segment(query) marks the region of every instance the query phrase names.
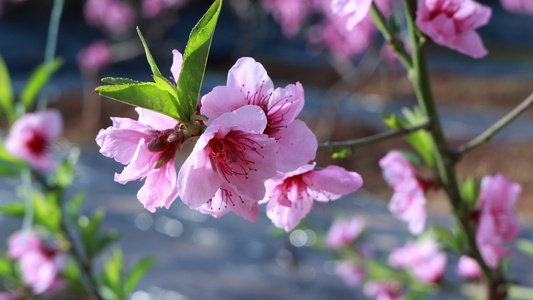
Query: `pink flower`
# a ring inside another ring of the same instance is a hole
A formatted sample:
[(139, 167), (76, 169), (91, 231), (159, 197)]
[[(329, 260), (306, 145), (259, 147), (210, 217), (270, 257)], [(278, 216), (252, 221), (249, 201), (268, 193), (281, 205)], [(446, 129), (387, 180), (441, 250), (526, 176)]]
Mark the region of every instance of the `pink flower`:
[(338, 249), (351, 244), (357, 239), (364, 229), (365, 223), (361, 218), (354, 217), (348, 220), (335, 221), (330, 227), (325, 239), (326, 246), (331, 249)]
[(530, 0), (501, 0), (501, 5), (502, 3), (503, 8), (510, 12), (526, 14), (533, 15), (533, 2)]
[(415, 170), (407, 159), (399, 151), (392, 151), (380, 160), (379, 164), (382, 169), (384, 180), (395, 190), (389, 205), (389, 209), (396, 218), (408, 223), (409, 231), (413, 234), (418, 235), (423, 231), (426, 219), (426, 201), (423, 188), (416, 177)]
[(277, 227), (290, 231), (309, 213), (313, 205), (314, 201), (323, 202), (328, 202), (355, 191), (361, 187), (363, 183), (361, 176), (354, 172), (350, 172), (338, 166), (328, 166), (327, 168), (319, 170), (314, 170), (314, 165), (304, 165), (295, 171), (287, 173), (280, 173), (275, 177), (270, 179), (265, 183), (267, 191), (263, 201), (268, 202), (267, 209), (267, 215)]
[(15, 296), (10, 293), (6, 292), (0, 292), (0, 300), (16, 300)]
[(448, 47), (475, 58), (480, 58), (484, 56), (488, 53), (483, 44), (482, 40), (475, 30), (487, 24), (491, 16), (491, 8), (471, 0), (420, 0), (418, 4), (416, 23), (420, 30), (426, 34), (438, 44)]
[(108, 44), (104, 41), (100, 40), (92, 43), (88, 47), (83, 49), (79, 52), (77, 57), (78, 65), (83, 72), (88, 73), (96, 73), (100, 71), (109, 65), (111, 61), (111, 51)]
[(177, 129), (179, 122), (167, 116), (141, 108), (135, 108), (140, 117), (137, 121), (126, 118), (112, 118), (113, 126), (101, 130), (96, 138), (97, 144), (101, 147), (100, 152), (104, 155), (112, 158), (126, 166), (121, 174), (115, 174), (115, 181), (124, 184), (129, 181), (146, 178), (145, 183), (136, 196), (148, 211), (155, 212), (156, 208), (164, 206), (168, 208), (178, 195), (176, 180), (176, 172), (174, 162), (175, 152), (181, 148), (185, 139), (182, 133)]
[(427, 284), (438, 282), (443, 275), (446, 265), (447, 258), (445, 253), (438, 250), (438, 244), (433, 239), (424, 239), (415, 243), (411, 242), (407, 243), (404, 247), (394, 249), (389, 256), (389, 262), (392, 267), (403, 268), (411, 270), (414, 276), (422, 282)]
[(476, 234), (476, 241), (483, 258), (489, 267), (494, 268), (498, 267), (499, 259), (513, 254), (512, 250), (505, 250), (502, 246), (502, 242), (509, 242), (515, 239), (519, 233), (520, 229), (520, 224), (516, 215), (513, 210), (515, 204), (521, 191), (520, 185), (507, 179), (500, 174), (493, 176), (486, 176), (482, 179), (480, 192), (481, 212), (479, 223)]
[(476, 260), (468, 256), (462, 255), (464, 256), (461, 256), (458, 262), (456, 272), (457, 270), (458, 275), (464, 278), (471, 279), (479, 279), (481, 275), (481, 270), (479, 265)]
[(267, 123), (263, 133), (276, 140), (279, 148), (276, 157), (276, 166), (278, 171), (286, 172), (292, 171), (315, 158), (317, 147), (317, 141), (315, 136), (305, 123), (295, 119), (304, 106), (304, 92), (301, 83), (291, 84), (283, 88), (274, 89), (272, 81), (263, 66), (251, 58), (244, 57), (238, 60), (228, 73), (227, 86), (218, 86), (200, 100), (202, 105), (200, 112), (210, 119), (206, 122), (207, 127), (223, 114), (237, 109), (246, 105), (252, 105), (260, 107), (266, 115)]
[(50, 170), (54, 165), (54, 159), (48, 154), (48, 150), (52, 142), (61, 135), (63, 128), (63, 122), (59, 111), (55, 110), (47, 110), (34, 113), (28, 113), (19, 118), (12, 126), (8, 135), (5, 141), (5, 146), (7, 151), (14, 156), (19, 158), (27, 162), (34, 168), (44, 171)]
[(342, 17), (347, 16), (346, 24), (345, 26), (346, 30), (350, 31), (360, 22), (368, 15), (373, 0), (332, 0), (330, 5), (332, 12)]
[(204, 204), (198, 208), (198, 211), (219, 218), (229, 212), (233, 212), (247, 220), (253, 222), (257, 217), (259, 213), (259, 205), (258, 201), (240, 196), (232, 187), (225, 183), (220, 187), (213, 197)]
[(170, 9), (177, 8), (184, 6), (187, 2), (187, 0), (142, 0), (142, 12), (144, 17), (149, 18), (153, 18), (157, 17), (163, 13), (163, 11)]
[(374, 299), (379, 300), (403, 300), (403, 294), (400, 286), (391, 282), (381, 281), (369, 281), (365, 283), (363, 290), (365, 295)]
[(65, 267), (65, 255), (53, 247), (46, 246), (36, 234), (32, 232), (28, 232), (18, 231), (11, 236), (8, 241), (8, 253), (9, 257), (19, 261), (22, 276), (25, 283), (30, 286), (35, 294), (54, 291), (62, 287), (63, 285), (62, 281), (59, 277), (59, 272)]
[(262, 3), (265, 10), (270, 12), (278, 23), (280, 23), (284, 35), (288, 37), (293, 37), (297, 35), (301, 28), (303, 22), (314, 13), (317, 12), (317, 0), (263, 0)]
[(335, 272), (341, 279), (348, 288), (357, 289), (367, 274), (367, 272), (365, 268), (348, 261), (341, 261), (336, 265)]
[(135, 12), (130, 6), (118, 0), (88, 0), (85, 5), (84, 12), (85, 19), (87, 23), (93, 26), (101, 27), (113, 33), (119, 33), (127, 29), (132, 28), (135, 21)]
[[(154, 213), (157, 207), (164, 207), (169, 208), (173, 201), (178, 197), (177, 178), (174, 162), (175, 151), (180, 150), (187, 138), (182, 132), (178, 121), (165, 115), (138, 107), (136, 110), (139, 115), (138, 121), (127, 118), (111, 118), (114, 125), (100, 131), (96, 138), (97, 144), (101, 147), (100, 152), (104, 155), (112, 158), (126, 166), (121, 174), (115, 174), (115, 181), (124, 184), (129, 181), (146, 178), (145, 185), (137, 192), (137, 197), (144, 207)], [(180, 74), (183, 58), (179, 51), (173, 49), (173, 64), (170, 68), (176, 83)]]
[[(276, 153), (278, 146), (275, 140), (263, 133), (267, 124), (267, 119), (262, 109), (254, 105), (246, 105), (228, 113), (224, 113), (215, 119), (211, 119), (207, 128), (198, 140), (192, 152), (183, 164), (178, 177), (178, 184), (182, 201), (193, 209), (198, 209), (207, 203), (215, 209), (225, 207), (232, 209), (236, 206), (243, 205), (248, 209), (252, 207), (247, 201), (257, 202), (265, 196), (265, 180), (272, 177), (276, 174)], [(203, 207), (204, 212), (207, 207)]]

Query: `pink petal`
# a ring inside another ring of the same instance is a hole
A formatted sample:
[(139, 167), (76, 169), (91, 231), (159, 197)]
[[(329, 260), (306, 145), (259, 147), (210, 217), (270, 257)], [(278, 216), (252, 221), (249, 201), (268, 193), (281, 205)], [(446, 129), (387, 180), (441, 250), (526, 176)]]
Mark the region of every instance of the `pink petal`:
[(121, 174), (115, 174), (114, 180), (119, 183), (124, 184), (129, 181), (131, 181), (146, 177), (155, 164), (159, 158), (160, 154), (149, 151), (145, 139), (140, 139), (135, 152), (129, 164), (124, 169)]
[(143, 124), (147, 125), (154, 129), (162, 131), (169, 129), (174, 129), (179, 122), (176, 120), (168, 116), (149, 110), (138, 107), (134, 109), (140, 115), (138, 121)]
[(288, 85), (284, 88), (277, 88), (272, 94), (268, 102), (267, 118), (271, 124), (275, 120), (275, 123), (268, 126), (280, 127), (288, 125), (296, 118), (303, 108), (305, 101), (304, 91), (302, 86), (298, 81), (297, 83)]
[(324, 202), (338, 199), (339, 198), (344, 195), (354, 192), (362, 186), (363, 182), (361, 176), (357, 173), (348, 171), (340, 167), (331, 165), (324, 169), (311, 171), (303, 175), (304, 180), (308, 185), (308, 189), (313, 192), (313, 196), (316, 197), (315, 200)]
[(137, 197), (146, 209), (153, 213), (159, 207), (165, 207), (168, 209), (173, 202), (178, 197), (177, 180), (176, 171), (173, 158), (167, 163), (158, 169), (154, 169), (147, 175), (145, 183), (141, 189), (137, 192)]
[(273, 90), (273, 83), (263, 66), (252, 58), (244, 57), (239, 59), (229, 71), (226, 86), (237, 88), (242, 91), (245, 95), (249, 93), (253, 94), (257, 92), (262, 95), (268, 96)]
[(267, 205), (267, 215), (274, 225), (279, 228), (283, 228), (286, 232), (290, 231), (299, 224), (302, 219), (310, 212), (312, 205), (312, 199), (301, 199), (298, 204), (293, 207), (289, 207), (282, 205), (277, 201), (269, 201)]
[(212, 122), (214, 120), (222, 115), (222, 114), (233, 111), (248, 104), (248, 100), (245, 95), (238, 89), (234, 87), (221, 86), (217, 86), (209, 93), (202, 97), (201, 101), (202, 105), (200, 111), (201, 114), (206, 116), (209, 120), (205, 123), (209, 126)]
[(26, 253), (30, 252), (39, 251), (42, 247), (41, 239), (34, 233), (29, 231), (18, 231), (11, 235), (7, 242), (8, 246), (8, 256), (12, 259), (18, 259), (25, 255)]
[(214, 197), (207, 203), (201, 206), (198, 210), (203, 213), (209, 214), (217, 218), (219, 218), (229, 212), (233, 212), (247, 220), (253, 222), (257, 217), (259, 213), (259, 205), (257, 201), (253, 201), (240, 197), (231, 187), (223, 183), (223, 187), (216, 192)]
[(182, 54), (177, 50), (175, 49), (172, 51), (173, 55), (173, 63), (171, 67), (171, 72), (176, 83), (178, 82), (181, 70), (182, 68), (183, 58)]
[[(137, 150), (140, 139), (150, 140), (154, 137), (138, 130), (142, 128), (149, 128), (133, 120), (132, 119), (113, 118), (113, 121), (116, 126), (109, 127), (105, 129), (100, 130), (96, 138), (97, 145), (101, 147), (100, 151), (103, 155), (114, 159), (123, 164), (129, 164)], [(131, 129), (126, 129), (129, 123), (136, 126)]]

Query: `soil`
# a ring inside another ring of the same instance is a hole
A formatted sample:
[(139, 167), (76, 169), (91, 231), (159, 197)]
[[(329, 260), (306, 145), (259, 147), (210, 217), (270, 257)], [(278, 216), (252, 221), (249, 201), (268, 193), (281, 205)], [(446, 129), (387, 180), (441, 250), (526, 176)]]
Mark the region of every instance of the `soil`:
[[(485, 108), (499, 108), (509, 110), (520, 102), (532, 92), (531, 84), (525, 80), (509, 79), (495, 77), (475, 78), (463, 77), (459, 78), (449, 75), (442, 74), (431, 77), (436, 100), (438, 104), (455, 105), (459, 108), (464, 107), (484, 109)], [(494, 174), (498, 172), (522, 185), (523, 191), (516, 207), (523, 220), (533, 216), (533, 185), (530, 179), (533, 162), (532, 141), (516, 144), (503, 144), (487, 143), (467, 154), (457, 165), (461, 177), (483, 174)], [(65, 137), (75, 143), (81, 145), (94, 145), (94, 138), (99, 130), (112, 125), (108, 117), (115, 116), (137, 118), (133, 107), (103, 98), (89, 91), (85, 98), (80, 94), (70, 94), (51, 105), (63, 111), (65, 122)], [(382, 179), (378, 162), (390, 149), (410, 148), (401, 138), (355, 150), (350, 157), (343, 159), (331, 159), (331, 152), (322, 152), (317, 155), (318, 165), (336, 164), (360, 173), (365, 181), (364, 187), (370, 192), (381, 196), (385, 199), (390, 199), (391, 191)], [(356, 91), (360, 93), (378, 94), (388, 97), (413, 97), (409, 82), (405, 77), (387, 76), (368, 81)], [(320, 70), (321, 77), (316, 77), (317, 72), (308, 72), (304, 70), (293, 70), (294, 74), (272, 72), (271, 77), (279, 76), (283, 79), (290, 79), (298, 73), (304, 78), (299, 80), (304, 84), (327, 85), (338, 79), (332, 70)], [(359, 138), (377, 133), (375, 129), (353, 124), (337, 124), (330, 141), (339, 141)], [(449, 212), (449, 206), (443, 193), (431, 191), (428, 197), (430, 210), (434, 212)], [(467, 141), (452, 141), (452, 146), (457, 146)], [(532, 117), (533, 112), (529, 110), (522, 117)], [(308, 121), (309, 128), (315, 129), (316, 124)], [(90, 103), (87, 109), (83, 109), (83, 102)]]

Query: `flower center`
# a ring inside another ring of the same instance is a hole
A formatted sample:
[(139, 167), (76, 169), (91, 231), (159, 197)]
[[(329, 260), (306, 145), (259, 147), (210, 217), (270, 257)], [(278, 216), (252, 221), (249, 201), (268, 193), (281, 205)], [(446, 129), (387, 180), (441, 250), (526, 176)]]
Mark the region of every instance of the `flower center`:
[(179, 129), (169, 129), (162, 131), (153, 131), (149, 133), (155, 137), (148, 143), (148, 150), (152, 152), (161, 152), (161, 155), (154, 167), (154, 169), (158, 169), (167, 163), (174, 158), (176, 151), (181, 149), (184, 142), (189, 138), (184, 135), (182, 130), (178, 128)]
[(264, 156), (257, 150), (263, 148), (260, 144), (247, 137), (239, 131), (231, 132), (223, 139), (214, 138), (209, 141), (208, 145), (211, 150), (209, 155), (213, 169), (217, 171), (225, 180), (227, 183), (231, 183), (230, 176), (244, 176), (247, 180), (250, 171), (256, 171), (258, 169), (251, 167), (256, 163), (248, 157), (250, 154), (255, 153), (264, 159)]
[(263, 85), (261, 85), (257, 91), (252, 94), (249, 91), (247, 94), (247, 100), (249, 105), (255, 105), (261, 107), (265, 114), (267, 118), (267, 125), (264, 133), (268, 135), (277, 131), (281, 128), (285, 127), (285, 125), (281, 125), (284, 120), (284, 110), (285, 106), (290, 104), (289, 98), (293, 95), (286, 97), (282, 97), (278, 99), (273, 103), (269, 104), (270, 99), (271, 101), (272, 93), (265, 95), (263, 93)]
[[(241, 196), (237, 195), (240, 201), (236, 203), (233, 199), (233, 193), (227, 189), (221, 188), (221, 201), (219, 207), (215, 209), (219, 210), (223, 208), (228, 208), (228, 206), (234, 207), (238, 204), (242, 204), (245, 202), (244, 201)], [(207, 202), (208, 206), (209, 205), (210, 209), (213, 209), (213, 202), (210, 198)]]
[(26, 145), (29, 150), (35, 155), (39, 155), (43, 154), (48, 147), (48, 141), (46, 137), (41, 133), (36, 131), (32, 131), (30, 137), (27, 141)]

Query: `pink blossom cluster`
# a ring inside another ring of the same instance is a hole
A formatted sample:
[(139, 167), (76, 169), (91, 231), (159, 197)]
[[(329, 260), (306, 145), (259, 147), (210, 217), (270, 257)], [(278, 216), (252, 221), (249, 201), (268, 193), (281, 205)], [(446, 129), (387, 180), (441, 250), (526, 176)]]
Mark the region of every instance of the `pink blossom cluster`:
[(402, 289), (400, 285), (394, 282), (384, 281), (369, 281), (364, 284), (363, 290), (366, 296), (376, 300), (400, 300), (404, 299)]
[(346, 286), (352, 289), (356, 289), (360, 286), (367, 274), (367, 270), (362, 266), (356, 263), (349, 261), (342, 261), (336, 264), (335, 271), (336, 275), (341, 279)]
[(517, 216), (513, 209), (516, 202), (521, 191), (520, 185), (506, 178), (500, 174), (492, 176), (486, 176), (482, 179), (480, 192), (481, 212), (478, 227), (476, 233), (476, 240), (478, 247), (485, 262), (490, 268), (497, 268), (499, 264), (499, 259), (512, 255), (513, 251), (504, 249), (502, 243), (513, 241), (518, 235), (520, 231), (520, 224)]
[(63, 128), (63, 120), (58, 110), (46, 110), (34, 113), (27, 113), (14, 122), (5, 141), (5, 147), (8, 152), (14, 156), (26, 162), (32, 167), (41, 171), (48, 171), (54, 167), (54, 160), (49, 151), (53, 141), (61, 135)]
[(533, 15), (533, 1), (529, 0), (501, 0), (501, 5), (502, 3), (503, 8), (510, 12), (526, 14)]
[[(294, 37), (301, 31), (304, 23), (311, 23), (311, 19), (319, 19), (316, 23), (311, 24), (304, 35), (312, 48), (327, 48), (336, 56), (342, 58), (351, 58), (362, 54), (370, 45), (377, 31), (369, 14), (370, 6), (373, 0), (293, 0), (289, 1), (271, 0), (262, 0), (263, 7), (272, 14), (275, 20), (280, 23), (284, 34), (289, 37)], [(390, 0), (378, 0), (377, 4), (387, 15), (390, 10)]]
[(325, 238), (326, 247), (330, 249), (339, 249), (343, 247), (351, 245), (360, 236), (364, 229), (365, 223), (363, 219), (358, 217), (354, 217), (344, 220), (337, 220), (331, 225)]
[[(143, 109), (137, 108), (139, 115), (138, 121), (121, 118), (113, 118), (113, 126), (100, 131), (96, 139), (101, 153), (126, 165), (122, 173), (115, 176), (115, 180), (121, 183), (146, 178), (145, 184), (136, 195), (144, 207), (153, 212), (158, 207), (168, 207), (179, 196), (183, 202), (191, 208), (218, 218), (231, 211), (252, 222), (258, 215), (260, 202), (267, 203), (267, 214), (275, 225), (288, 231), (292, 230), (311, 209), (314, 201), (329, 202), (356, 190), (363, 184), (360, 175), (335, 166), (317, 170), (308, 162), (314, 159), (317, 147), (316, 137), (303, 121), (296, 119), (304, 104), (303, 87), (298, 83), (275, 89), (263, 66), (251, 58), (240, 58), (229, 71), (226, 85), (217, 87), (201, 98), (199, 113), (208, 119), (203, 122), (205, 127), (188, 158), (184, 162), (177, 176), (174, 164), (174, 155), (190, 137), (179, 122), (163, 115)], [(176, 82), (180, 75), (182, 55), (174, 49), (174, 59), (171, 71)]]
[(187, 4), (188, 0), (142, 0), (141, 7), (143, 16), (150, 19), (155, 18), (161, 15), (165, 11), (169, 9), (178, 8), (182, 7)]
[(427, 215), (426, 208), (426, 200), (423, 187), (417, 178), (414, 168), (405, 156), (400, 151), (392, 151), (379, 161), (379, 164), (382, 169), (384, 180), (393, 188), (394, 193), (388, 207), (392, 214), (398, 219), (408, 223), (409, 231), (413, 234), (417, 235), (423, 232)]
[(33, 232), (18, 231), (11, 236), (8, 241), (8, 256), (12, 259), (18, 261), (23, 279), (26, 284), (31, 287), (34, 294), (39, 294), (47, 292), (54, 292), (63, 287), (64, 283), (59, 276), (60, 271), (65, 267), (65, 254), (51, 245), (47, 245)]
[(437, 242), (434, 240), (427, 237), (416, 242), (409, 242), (403, 247), (397, 248), (392, 251), (389, 257), (389, 264), (394, 267), (407, 269), (411, 271), (415, 278), (426, 284), (437, 283), (442, 276), (446, 267), (447, 258), (445, 252), (439, 251)]
[(78, 53), (77, 58), (77, 62), (80, 69), (85, 73), (96, 73), (107, 67), (111, 63), (112, 55), (111, 50), (108, 44), (103, 40), (98, 40), (91, 43), (88, 47), (83, 49)]
[(456, 271), (458, 275), (464, 278), (469, 279), (479, 279), (481, 275), (481, 269), (479, 265), (475, 259), (471, 257), (464, 255), (462, 255), (459, 259), (457, 265)]
[(89, 25), (102, 28), (111, 33), (119, 33), (131, 28), (134, 24), (136, 17), (135, 12), (131, 6), (120, 0), (88, 0), (84, 7), (84, 16), (86, 21)]
[(426, 34), (436, 43), (450, 48), (475, 58), (479, 58), (485, 56), (487, 52), (479, 35), (475, 30), (487, 24), (491, 16), (491, 8), (472, 0), (420, 0), (418, 4), (416, 23), (419, 29)]

